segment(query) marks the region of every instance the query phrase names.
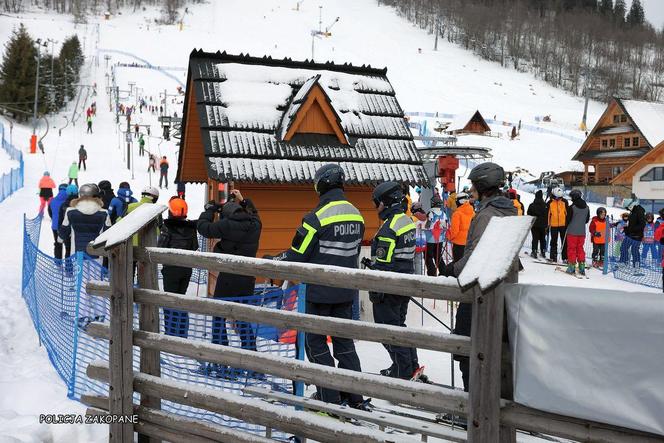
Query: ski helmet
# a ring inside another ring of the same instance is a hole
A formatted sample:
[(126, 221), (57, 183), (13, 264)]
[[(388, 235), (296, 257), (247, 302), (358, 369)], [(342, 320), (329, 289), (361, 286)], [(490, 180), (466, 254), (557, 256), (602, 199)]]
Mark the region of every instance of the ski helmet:
[(69, 184), (66, 189), (68, 197), (69, 196), (78, 195), (78, 187), (74, 184)]
[(81, 186), (78, 193), (80, 198), (81, 197), (99, 197), (100, 193), (100, 189), (99, 188), (96, 184), (92, 183), (88, 183)]
[(505, 174), (504, 170), (500, 165), (490, 162), (485, 162), (474, 167), (469, 174), (468, 178), (472, 183), (477, 191), (481, 194), (492, 189), (499, 189), (503, 184), (505, 180)]
[(459, 192), (456, 197), (456, 201), (457, 205), (462, 205), (468, 202), (469, 202), (469, 196), (468, 194), (464, 192)]
[(599, 217), (602, 212), (605, 214), (607, 213), (607, 211), (605, 207), (599, 207), (596, 212), (596, 215)]
[(186, 217), (188, 212), (188, 206), (186, 201), (177, 196), (175, 196), (170, 199), (168, 204), (169, 208), (169, 212), (176, 217)]
[(48, 171), (44, 171), (43, 175), (46, 176), (50, 176), (50, 172)]
[(402, 202), (405, 197), (401, 185), (393, 181), (389, 181), (380, 184), (373, 190), (372, 198), (376, 208), (382, 203), (386, 208)]
[(159, 195), (159, 190), (156, 188), (151, 186), (148, 186), (144, 187), (141, 194), (144, 196), (149, 196), (158, 199)]
[(582, 193), (581, 191), (577, 189), (573, 189), (570, 193), (569, 195), (570, 197), (573, 201), (578, 200), (582, 198)]
[(561, 187), (555, 187), (551, 192), (554, 198), (562, 198), (564, 193)]
[(507, 196), (511, 199), (516, 199), (517, 197), (517, 192), (515, 189), (511, 188), (507, 190)]
[(345, 178), (345, 174), (342, 168), (337, 164), (330, 163), (324, 165), (317, 170), (314, 176), (314, 188), (319, 195), (322, 195), (332, 189), (338, 188), (343, 189)]

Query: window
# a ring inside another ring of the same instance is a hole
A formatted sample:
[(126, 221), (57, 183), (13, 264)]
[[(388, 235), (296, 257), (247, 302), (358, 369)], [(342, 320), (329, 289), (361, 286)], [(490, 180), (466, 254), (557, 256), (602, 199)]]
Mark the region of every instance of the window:
[(630, 147), (630, 143), (631, 139), (628, 137), (627, 136), (624, 140), (624, 147)]
[(612, 167), (612, 176), (614, 177), (618, 175), (623, 171), (623, 167), (621, 166), (614, 166), (616, 167)]
[(664, 181), (664, 168), (660, 167), (657, 167), (655, 168), (654, 181)]
[(604, 140), (601, 140), (601, 146), (602, 148), (606, 148), (608, 145), (608, 141), (606, 139), (602, 139)]
[(638, 147), (639, 145), (639, 137), (633, 137), (632, 140), (632, 146), (634, 147)]
[(613, 118), (613, 123), (618, 123), (619, 121), (619, 115), (614, 115)]
[(655, 181), (664, 181), (664, 167), (654, 167), (640, 177), (640, 181), (644, 182)]
[(609, 141), (609, 145), (611, 148), (615, 148), (616, 146), (616, 140), (615, 138), (611, 138)]
[(627, 121), (627, 119), (626, 115), (621, 115), (620, 118), (620, 122), (624, 122), (623, 123)]

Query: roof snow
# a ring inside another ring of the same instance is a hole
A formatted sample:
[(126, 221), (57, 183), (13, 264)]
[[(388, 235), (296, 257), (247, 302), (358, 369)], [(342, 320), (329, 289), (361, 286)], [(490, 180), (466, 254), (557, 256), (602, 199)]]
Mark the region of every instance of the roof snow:
[(637, 126), (641, 133), (647, 140), (651, 147), (654, 147), (664, 140), (664, 103), (660, 103), (632, 100), (620, 100), (623, 107), (630, 117), (633, 123)]

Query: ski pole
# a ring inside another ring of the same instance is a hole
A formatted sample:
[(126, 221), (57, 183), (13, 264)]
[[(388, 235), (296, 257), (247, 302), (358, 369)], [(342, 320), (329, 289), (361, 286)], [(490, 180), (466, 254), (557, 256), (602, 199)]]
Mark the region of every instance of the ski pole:
[(417, 305), (419, 307), (425, 312), (451, 332), (453, 330), (437, 317), (422, 304), (416, 300), (412, 297), (409, 297), (411, 301)]

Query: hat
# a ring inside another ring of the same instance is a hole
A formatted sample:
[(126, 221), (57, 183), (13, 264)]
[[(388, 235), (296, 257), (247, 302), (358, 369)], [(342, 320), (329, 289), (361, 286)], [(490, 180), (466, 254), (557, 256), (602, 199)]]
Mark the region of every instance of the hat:
[(71, 184), (67, 186), (66, 191), (68, 196), (77, 195), (78, 193), (78, 187), (76, 186), (77, 185)]
[(178, 217), (186, 217), (188, 212), (188, 206), (185, 200), (177, 196), (173, 196), (169, 201), (168, 205), (169, 211), (173, 216)]
[(543, 197), (543, 191), (541, 190), (537, 190), (535, 194), (535, 198), (542, 199)]
[(45, 176), (50, 176), (50, 175), (49, 171), (46, 171), (42, 174)]

